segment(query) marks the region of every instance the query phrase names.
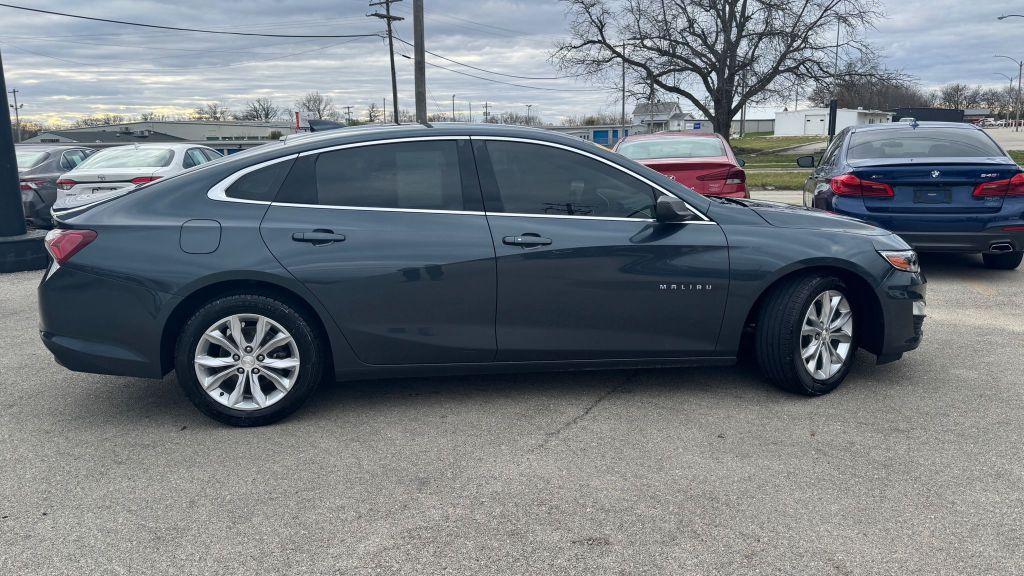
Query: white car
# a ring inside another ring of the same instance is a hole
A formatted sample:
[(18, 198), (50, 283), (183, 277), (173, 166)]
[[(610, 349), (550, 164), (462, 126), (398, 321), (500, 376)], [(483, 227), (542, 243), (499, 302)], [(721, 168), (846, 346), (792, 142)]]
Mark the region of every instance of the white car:
[(132, 188), (165, 177), (171, 176), (221, 157), (221, 153), (209, 148), (192, 144), (158, 144), (154, 143), (120, 146), (102, 150), (91, 156), (72, 170), (62, 175), (57, 182), (58, 193), (57, 202), (63, 204), (71, 197), (105, 195), (115, 191)]

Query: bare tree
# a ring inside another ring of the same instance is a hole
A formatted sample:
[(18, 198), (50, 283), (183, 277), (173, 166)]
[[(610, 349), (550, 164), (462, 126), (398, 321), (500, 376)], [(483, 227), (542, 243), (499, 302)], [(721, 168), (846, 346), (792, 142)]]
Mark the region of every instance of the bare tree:
[(817, 79), (809, 98), (814, 105), (826, 107), (831, 99), (837, 99), (839, 107), (887, 110), (902, 107), (923, 107), (931, 105), (931, 95), (916, 84), (913, 79), (896, 70), (889, 70), (873, 55), (866, 55), (861, 58), (847, 62), (837, 76)]
[(73, 127), (89, 127), (106, 126), (124, 123), (129, 119), (121, 114), (101, 114), (103, 115), (89, 116), (75, 120), (72, 124)]
[(143, 112), (139, 114), (139, 120), (147, 122), (154, 121), (161, 121), (168, 120), (168, 117), (165, 115), (150, 111), (151, 112)]
[(491, 114), (485, 121), (487, 123), (529, 126), (539, 126), (543, 124), (542, 119), (535, 115), (528, 116), (522, 113), (511, 111), (505, 111), (507, 112)]
[(193, 120), (216, 121), (228, 120), (232, 118), (232, 114), (229, 109), (217, 103), (206, 103), (194, 109), (190, 116)]
[(280, 117), (282, 109), (274, 104), (272, 100), (268, 97), (259, 97), (254, 100), (247, 102), (244, 111), (237, 117), (241, 120), (252, 121), (271, 121)]
[(339, 115), (332, 98), (328, 95), (323, 95), (318, 91), (308, 93), (294, 103), (297, 109), (306, 113), (310, 118), (314, 119), (339, 120)]
[(603, 112), (598, 114), (571, 116), (561, 118), (561, 125), (572, 127), (606, 125), (618, 125), (621, 120), (620, 115)]
[(367, 107), (367, 111), (368, 123), (375, 123), (380, 122), (383, 118), (383, 110), (372, 101)]
[(938, 89), (936, 101), (939, 105), (946, 108), (961, 109), (976, 108), (982, 104), (983, 95), (984, 89), (979, 86), (972, 87), (966, 84), (960, 83), (952, 83)]
[[(832, 74), (837, 49), (843, 52), (843, 59), (872, 50), (861, 34), (881, 15), (878, 0), (625, 0), (619, 5), (606, 0), (565, 0), (572, 38), (558, 47), (551, 56), (564, 70), (605, 78), (610, 86), (617, 84), (618, 64), (624, 62), (635, 85), (647, 86), (650, 95), (661, 92), (683, 97), (712, 122), (716, 132), (728, 138), (731, 121), (745, 105), (778, 98), (782, 89), (791, 87), (795, 79), (805, 79)], [(837, 29), (845, 34), (837, 47)]]

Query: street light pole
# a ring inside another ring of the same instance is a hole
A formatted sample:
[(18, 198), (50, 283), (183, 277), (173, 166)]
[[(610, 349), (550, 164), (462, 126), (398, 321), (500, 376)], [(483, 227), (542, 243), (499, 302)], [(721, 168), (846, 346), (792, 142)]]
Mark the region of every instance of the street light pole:
[(1014, 132), (1020, 132), (1021, 110), (1022, 86), (1022, 80), (1021, 75), (1024, 74), (1024, 60), (1020, 60), (1004, 55), (996, 55), (994, 57), (1008, 59), (1017, 64), (1018, 66), (1018, 84), (1017, 89), (1015, 123)]

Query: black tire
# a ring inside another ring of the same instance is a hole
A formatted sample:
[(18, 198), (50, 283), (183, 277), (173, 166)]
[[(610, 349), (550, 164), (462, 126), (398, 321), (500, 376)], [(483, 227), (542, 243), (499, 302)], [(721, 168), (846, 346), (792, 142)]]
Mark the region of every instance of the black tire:
[[(308, 398), (325, 377), (326, 353), (310, 322), (298, 311), (286, 303), (266, 296), (251, 294), (239, 294), (221, 297), (202, 307), (192, 315), (180, 333), (175, 350), (175, 367), (178, 382), (191, 402), (203, 413), (220, 422), (234, 426), (260, 426), (277, 422), (297, 410)], [(234, 409), (217, 402), (201, 386), (194, 365), (196, 350), (205, 331), (219, 321), (234, 314), (257, 314), (276, 322), (291, 335), (298, 350), (301, 365), (294, 383), (280, 400), (264, 408), (249, 410)]]
[(983, 259), (985, 266), (991, 269), (1008, 270), (1013, 270), (1019, 267), (1024, 259), (1024, 251), (1016, 252), (994, 253), (986, 253), (982, 254)]
[[(771, 289), (760, 309), (755, 338), (756, 357), (763, 375), (776, 386), (787, 391), (812, 396), (827, 394), (839, 386), (849, 373), (857, 347), (857, 323), (859, 319), (854, 300), (850, 298), (850, 292), (841, 279), (833, 276), (809, 274), (788, 279)], [(823, 381), (813, 378), (801, 361), (800, 334), (805, 315), (814, 299), (827, 290), (840, 291), (850, 303), (854, 318), (853, 341), (843, 366), (831, 377)]]

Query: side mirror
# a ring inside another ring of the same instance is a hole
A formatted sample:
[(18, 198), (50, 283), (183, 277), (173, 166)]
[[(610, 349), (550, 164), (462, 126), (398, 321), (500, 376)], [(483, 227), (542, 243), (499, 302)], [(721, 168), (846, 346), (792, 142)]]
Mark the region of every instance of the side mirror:
[(815, 160), (814, 156), (802, 156), (798, 157), (796, 161), (798, 166), (802, 168), (815, 168)]
[(744, 167), (746, 163), (747, 162), (743, 159), (737, 159), (738, 164), (740, 167)]
[(655, 214), (657, 222), (683, 222), (693, 219), (693, 214), (682, 200), (668, 195), (661, 195), (656, 199)]

